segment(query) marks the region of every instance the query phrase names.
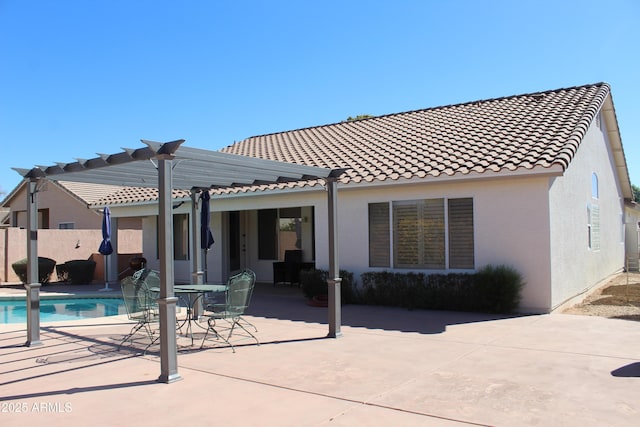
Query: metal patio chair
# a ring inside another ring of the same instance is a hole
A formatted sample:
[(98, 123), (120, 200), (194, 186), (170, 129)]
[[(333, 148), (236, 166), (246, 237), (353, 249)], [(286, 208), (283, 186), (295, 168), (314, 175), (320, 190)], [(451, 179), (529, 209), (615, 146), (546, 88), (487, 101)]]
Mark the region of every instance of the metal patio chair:
[[(146, 268), (142, 268), (134, 273), (132, 277), (138, 282), (140, 286), (145, 287), (151, 300), (155, 303), (156, 311), (157, 313), (157, 301), (160, 296), (159, 290), (161, 285), (160, 280), (160, 272)], [(176, 329), (182, 333), (182, 327), (186, 322), (187, 319), (176, 318)], [(176, 314), (182, 313), (179, 304), (176, 308)], [(182, 304), (186, 304), (184, 300)]]
[(207, 328), (200, 348), (202, 348), (210, 331), (215, 338), (219, 338), (228, 344), (235, 353), (235, 347), (230, 341), (234, 331), (242, 330), (246, 334), (255, 340), (259, 346), (259, 341), (256, 337), (249, 329), (252, 328), (256, 333), (258, 328), (242, 317), (249, 305), (255, 285), (255, 273), (248, 269), (230, 277), (227, 282), (227, 286), (223, 303), (217, 303), (205, 304), (204, 309), (205, 309), (204, 316), (207, 317)]
[(150, 291), (148, 286), (143, 278), (131, 276), (121, 280), (121, 290), (127, 313), (129, 320), (136, 322), (128, 334), (124, 337), (119, 346), (119, 350), (123, 344), (129, 340), (133, 346), (133, 337), (139, 331), (143, 330), (149, 338), (150, 342), (144, 350), (144, 354), (159, 338), (158, 329), (152, 325), (159, 323), (159, 313), (156, 295)]

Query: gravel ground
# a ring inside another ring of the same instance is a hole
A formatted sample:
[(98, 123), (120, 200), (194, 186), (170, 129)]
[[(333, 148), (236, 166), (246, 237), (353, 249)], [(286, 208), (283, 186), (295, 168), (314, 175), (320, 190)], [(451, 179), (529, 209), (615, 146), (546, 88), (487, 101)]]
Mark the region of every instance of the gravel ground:
[(574, 305), (563, 310), (562, 313), (569, 314), (596, 316), (629, 320), (640, 321), (640, 273), (620, 273), (603, 285), (588, 293), (582, 301)]

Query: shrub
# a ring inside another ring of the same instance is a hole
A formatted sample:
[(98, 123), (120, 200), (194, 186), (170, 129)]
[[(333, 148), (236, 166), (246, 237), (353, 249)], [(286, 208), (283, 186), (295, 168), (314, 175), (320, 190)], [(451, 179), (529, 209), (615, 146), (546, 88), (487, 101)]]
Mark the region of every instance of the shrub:
[[(316, 296), (324, 295), (328, 295), (328, 287), (327, 280), (329, 274), (327, 270), (311, 269), (300, 271), (300, 281), (303, 293), (306, 298), (311, 299)], [(342, 279), (341, 284), (341, 303), (346, 304), (355, 303), (357, 299), (355, 290), (354, 277), (353, 273), (346, 270), (340, 270), (339, 275)]]
[(96, 262), (91, 260), (72, 260), (68, 261), (64, 264), (67, 272), (69, 281), (73, 284), (90, 284), (93, 280), (96, 266)]
[(518, 307), (521, 296), (520, 292), (524, 284), (522, 277), (519, 272), (512, 268), (504, 265), (494, 266), (488, 265), (479, 270), (475, 275), (475, 291), (478, 304), (481, 310), (493, 313), (506, 313), (514, 311)]
[(475, 311), (495, 313), (507, 313), (517, 309), (520, 299), (520, 293), (523, 283), (520, 274), (512, 268), (504, 266), (487, 266), (474, 274), (458, 273), (426, 275), (422, 273), (366, 272), (361, 275), (362, 287), (359, 300), (365, 304), (403, 307), (413, 309)]
[[(44, 257), (38, 257), (38, 279), (39, 283), (44, 284), (48, 283), (51, 275), (55, 267), (56, 263), (53, 259), (48, 258)], [(29, 259), (25, 258), (20, 260), (13, 263), (12, 267), (14, 271), (21, 281), (26, 284), (27, 282), (27, 263)]]
[(328, 291), (327, 282), (327, 277), (328, 273), (326, 271), (317, 269), (300, 270), (300, 282), (304, 296), (309, 299), (319, 295), (327, 295)]

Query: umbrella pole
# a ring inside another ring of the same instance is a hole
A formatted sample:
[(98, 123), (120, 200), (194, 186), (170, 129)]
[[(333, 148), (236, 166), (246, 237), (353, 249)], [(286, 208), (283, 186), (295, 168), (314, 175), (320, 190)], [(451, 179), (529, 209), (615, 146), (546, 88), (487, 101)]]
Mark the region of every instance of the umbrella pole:
[(108, 269), (109, 256), (105, 254), (104, 259), (104, 273), (105, 287), (98, 290), (101, 291), (112, 291), (113, 289), (109, 287), (108, 276), (109, 267)]
[(206, 249), (203, 250), (204, 254), (204, 283), (209, 283), (208, 280), (208, 275), (207, 256), (208, 250)]

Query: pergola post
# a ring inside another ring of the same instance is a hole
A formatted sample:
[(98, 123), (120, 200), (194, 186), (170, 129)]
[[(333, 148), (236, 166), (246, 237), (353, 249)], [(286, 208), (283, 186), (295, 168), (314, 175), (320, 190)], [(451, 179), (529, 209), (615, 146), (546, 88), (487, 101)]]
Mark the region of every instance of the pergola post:
[(39, 294), (41, 285), (39, 280), (37, 242), (38, 222), (37, 195), (39, 179), (35, 178), (31, 178), (28, 183), (27, 188), (27, 283), (24, 285), (26, 290), (27, 337), (26, 346), (33, 346), (42, 345), (40, 338), (40, 296)]
[[(196, 188), (192, 188), (190, 193), (191, 201), (191, 225), (192, 237), (191, 241), (192, 263), (192, 284), (204, 284), (205, 271), (203, 269), (203, 251), (201, 248), (201, 240), (199, 218), (200, 218), (198, 204), (198, 191)], [(192, 315), (193, 319), (197, 319), (202, 312), (202, 302), (200, 298), (198, 298), (189, 302), (194, 305)], [(189, 295), (190, 298), (196, 298), (193, 295)]]
[(159, 154), (158, 158), (159, 222), (158, 232), (160, 265), (160, 296), (158, 300), (160, 319), (160, 351), (161, 373), (157, 381), (171, 383), (182, 379), (178, 372), (177, 355), (176, 320), (176, 306), (178, 299), (174, 294), (174, 272), (173, 239), (172, 185), (172, 165), (173, 154)]
[(329, 330), (328, 337), (335, 338), (342, 336), (341, 329), (341, 279), (339, 276), (339, 261), (337, 243), (338, 238), (337, 229), (337, 178), (331, 177), (326, 179), (328, 198), (328, 221), (329, 275), (327, 280), (328, 288), (328, 314)]
[(204, 283), (203, 258), (203, 251), (201, 247), (201, 240), (199, 218), (200, 218), (198, 204), (198, 189), (192, 188), (190, 193), (191, 199), (191, 207), (192, 255), (192, 284), (202, 284)]

